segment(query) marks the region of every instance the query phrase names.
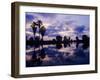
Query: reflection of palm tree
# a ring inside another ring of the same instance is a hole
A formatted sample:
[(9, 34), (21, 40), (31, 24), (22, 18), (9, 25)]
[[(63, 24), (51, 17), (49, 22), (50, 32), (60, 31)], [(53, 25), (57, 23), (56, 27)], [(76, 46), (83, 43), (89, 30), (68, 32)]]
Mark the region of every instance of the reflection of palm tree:
[(39, 33), (41, 34), (42, 38), (43, 41), (43, 37), (45, 33), (46, 29), (43, 25), (42, 27), (40, 27)]
[(45, 52), (44, 48), (42, 48), (39, 55), (41, 59), (44, 59), (46, 55)]
[(35, 27), (36, 23), (34, 21), (31, 26), (33, 30), (34, 36), (35, 39), (35, 34), (37, 29), (36, 25)]

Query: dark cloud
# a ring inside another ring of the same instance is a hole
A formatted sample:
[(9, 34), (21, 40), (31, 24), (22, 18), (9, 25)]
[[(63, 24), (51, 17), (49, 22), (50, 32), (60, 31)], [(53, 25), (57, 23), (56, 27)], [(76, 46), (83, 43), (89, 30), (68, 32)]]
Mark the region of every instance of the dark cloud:
[(29, 22), (33, 20), (35, 18), (31, 15), (26, 14), (26, 22)]
[(83, 33), (83, 31), (84, 31), (86, 26), (82, 25), (81, 26), (77, 26), (75, 29), (75, 31), (79, 33)]

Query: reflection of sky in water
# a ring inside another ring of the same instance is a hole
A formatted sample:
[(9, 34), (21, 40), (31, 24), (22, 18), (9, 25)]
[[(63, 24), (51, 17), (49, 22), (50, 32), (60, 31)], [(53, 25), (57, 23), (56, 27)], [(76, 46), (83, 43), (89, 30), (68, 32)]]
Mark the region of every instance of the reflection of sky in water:
[[(48, 45), (42, 46), (44, 47), (44, 51), (46, 51), (41, 55), (43, 56), (45, 52), (45, 57), (41, 58), (40, 59), (40, 55), (39, 48), (37, 48), (35, 49), (36, 53), (36, 55), (33, 54), (35, 54), (34, 51), (34, 46), (33, 48), (29, 48), (29, 49), (25, 51), (27, 52), (26, 55), (27, 67), (42, 66), (49, 66), (64, 65), (70, 65), (85, 64), (89, 64), (89, 48), (85, 49), (83, 49), (82, 44), (79, 44), (78, 48), (76, 48), (76, 44), (72, 44), (71, 46), (64, 48), (63, 46), (61, 49), (57, 49), (55, 45)], [(35, 60), (35, 58), (38, 59), (40, 60)], [(42, 47), (40, 47), (40, 51), (42, 48)], [(33, 57), (34, 56), (36, 57)]]

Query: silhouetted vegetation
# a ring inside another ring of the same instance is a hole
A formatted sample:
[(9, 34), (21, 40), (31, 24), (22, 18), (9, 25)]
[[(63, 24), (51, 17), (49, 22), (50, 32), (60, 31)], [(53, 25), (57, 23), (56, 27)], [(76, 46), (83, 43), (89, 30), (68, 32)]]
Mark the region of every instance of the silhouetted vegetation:
[(43, 40), (43, 36), (44, 36), (46, 30), (44, 26), (42, 26), (39, 31), (42, 37), (42, 41)]
[[(33, 22), (31, 26), (33, 31), (34, 36), (34, 40), (33, 38), (31, 38), (28, 40), (26, 40), (26, 45), (35, 46), (37, 47), (41, 45), (46, 45), (53, 44), (57, 46), (57, 48), (60, 48), (63, 43), (65, 47), (70, 46), (71, 43), (76, 43), (77, 45), (76, 46), (77, 48), (79, 43), (83, 43), (84, 44), (83, 47), (86, 48), (84, 47), (89, 46), (89, 37), (86, 35), (82, 35), (82, 37), (81, 41), (77, 35), (75, 40), (71, 39), (71, 37), (65, 36), (63, 37), (59, 35), (55, 36), (55, 39), (49, 40), (43, 40), (43, 38), (45, 35), (46, 29), (44, 25), (43, 27), (43, 22), (40, 20), (36, 21), (38, 22)], [(40, 35), (38, 36), (34, 35), (37, 33)], [(39, 31), (36, 30), (39, 29)]]
[(34, 37), (35, 39), (35, 34), (37, 29), (36, 25), (35, 27), (36, 23), (34, 21), (31, 26), (33, 31)]

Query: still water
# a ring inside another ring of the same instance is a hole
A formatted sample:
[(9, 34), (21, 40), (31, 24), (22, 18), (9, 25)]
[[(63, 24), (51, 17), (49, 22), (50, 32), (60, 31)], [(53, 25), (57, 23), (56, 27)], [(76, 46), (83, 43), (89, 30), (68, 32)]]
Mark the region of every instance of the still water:
[(65, 44), (49, 45), (44, 45), (35, 47), (33, 46), (27, 46), (26, 53), (26, 67), (32, 67), (47, 66), (52, 66), (67, 65), (76, 65), (89, 64), (89, 46), (86, 45), (82, 43), (78, 44), (79, 43), (74, 43), (70, 44), (67, 44), (69, 45)]

